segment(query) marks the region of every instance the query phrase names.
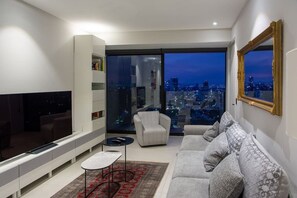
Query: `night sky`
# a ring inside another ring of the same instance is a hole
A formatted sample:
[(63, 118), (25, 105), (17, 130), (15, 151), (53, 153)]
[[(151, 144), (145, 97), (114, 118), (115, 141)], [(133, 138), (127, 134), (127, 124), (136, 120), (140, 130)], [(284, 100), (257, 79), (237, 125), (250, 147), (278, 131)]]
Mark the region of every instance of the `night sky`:
[(202, 84), (206, 79), (209, 83), (209, 85), (225, 85), (225, 52), (207, 52), (203, 53), (165, 53), (165, 81), (169, 80), (172, 78), (178, 78), (180, 85), (189, 85)]
[(272, 69), (273, 51), (271, 50), (266, 50), (264, 51), (252, 51), (247, 54), (244, 56), (245, 62), (245, 80), (248, 80), (249, 75), (254, 77), (254, 82), (272, 82)]

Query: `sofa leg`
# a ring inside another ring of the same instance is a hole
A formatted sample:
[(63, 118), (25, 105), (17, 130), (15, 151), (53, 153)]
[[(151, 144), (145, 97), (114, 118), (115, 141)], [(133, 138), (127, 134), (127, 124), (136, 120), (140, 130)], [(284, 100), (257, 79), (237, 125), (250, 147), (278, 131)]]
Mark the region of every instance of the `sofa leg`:
[(71, 158), (71, 162), (72, 164), (76, 162), (76, 157), (72, 159)]
[(92, 146), (89, 150), (90, 154), (92, 151)]
[(17, 198), (17, 193), (16, 192), (12, 194), (12, 198)]

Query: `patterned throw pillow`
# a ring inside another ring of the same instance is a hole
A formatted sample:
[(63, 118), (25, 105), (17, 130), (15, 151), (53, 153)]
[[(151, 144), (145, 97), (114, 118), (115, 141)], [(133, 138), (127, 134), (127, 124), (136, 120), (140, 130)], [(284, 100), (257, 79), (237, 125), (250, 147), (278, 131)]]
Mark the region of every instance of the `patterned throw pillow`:
[(210, 177), (209, 184), (209, 192), (210, 198), (238, 198), (242, 192), (243, 190), (244, 184), (243, 179), (244, 177), (241, 172), (240, 169), (236, 155), (233, 153), (224, 158), (216, 167), (213, 171)]
[(227, 111), (225, 112), (224, 113), (221, 118), (219, 126), (219, 133), (225, 132), (227, 129), (227, 128), (231, 126), (235, 121), (231, 114)]
[(239, 155), (239, 152), (243, 142), (247, 135), (247, 134), (238, 123), (235, 123), (227, 129), (226, 134), (229, 145), (230, 151), (236, 153), (236, 155)]
[(285, 172), (279, 164), (274, 160), (251, 134), (249, 134), (244, 141), (241, 148), (239, 155), (239, 163), (241, 171), (244, 176), (244, 187), (243, 198), (257, 198), (262, 197), (269, 198), (267, 197), (280, 198), (284, 198), (288, 197), (289, 186), (288, 181), (288, 177)]
[(209, 142), (210, 142), (216, 137), (219, 135), (219, 123), (220, 122), (216, 121), (211, 128), (204, 132), (206, 133), (203, 134), (203, 138)]
[(225, 133), (226, 132), (222, 133), (217, 137), (209, 144), (205, 150), (203, 160), (204, 166), (207, 172), (212, 171), (220, 162), (222, 160), (229, 154), (229, 148), (227, 138)]

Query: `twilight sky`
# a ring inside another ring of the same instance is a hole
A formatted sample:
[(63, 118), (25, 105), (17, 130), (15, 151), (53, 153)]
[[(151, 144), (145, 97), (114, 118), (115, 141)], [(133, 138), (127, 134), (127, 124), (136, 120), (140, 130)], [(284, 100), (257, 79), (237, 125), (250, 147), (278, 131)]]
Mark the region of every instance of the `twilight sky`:
[(245, 80), (248, 80), (249, 75), (254, 77), (254, 82), (272, 82), (272, 69), (273, 51), (271, 50), (264, 50), (262, 51), (252, 51), (247, 54), (244, 56), (245, 62)]
[(195, 84), (202, 84), (206, 79), (209, 83), (209, 85), (215, 84), (218, 85), (225, 85), (225, 52), (202, 52), (204, 53), (198, 52), (200, 53), (166, 53), (164, 58), (165, 60), (165, 79), (166, 81), (170, 79), (175, 77), (179, 79), (179, 84), (188, 84), (186, 85)]

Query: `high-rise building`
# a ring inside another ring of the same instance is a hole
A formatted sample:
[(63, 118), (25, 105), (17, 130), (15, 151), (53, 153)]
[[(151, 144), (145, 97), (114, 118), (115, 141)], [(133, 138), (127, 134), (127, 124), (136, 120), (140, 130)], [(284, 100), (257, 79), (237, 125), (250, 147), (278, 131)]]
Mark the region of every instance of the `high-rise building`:
[(178, 78), (171, 78), (169, 82), (169, 89), (172, 91), (178, 91), (178, 84), (179, 86), (178, 82)]

